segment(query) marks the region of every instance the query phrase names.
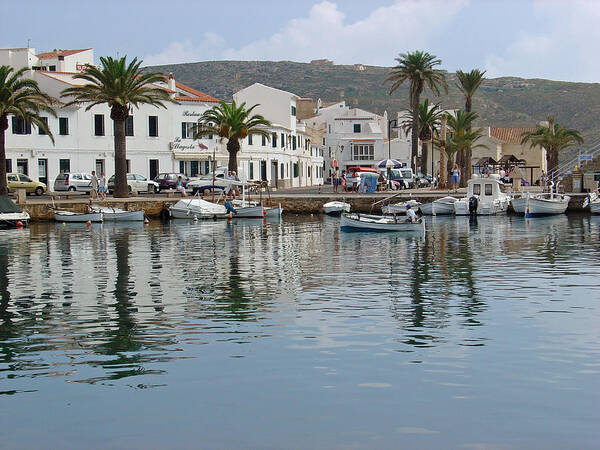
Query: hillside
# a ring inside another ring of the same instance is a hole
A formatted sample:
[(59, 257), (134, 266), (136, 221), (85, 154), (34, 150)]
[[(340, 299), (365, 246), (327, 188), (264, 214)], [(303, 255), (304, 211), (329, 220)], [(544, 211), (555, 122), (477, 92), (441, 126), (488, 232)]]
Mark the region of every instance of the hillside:
[[(381, 114), (386, 110), (391, 117), (395, 117), (395, 111), (408, 108), (408, 86), (403, 86), (390, 97), (389, 84), (383, 83), (391, 68), (373, 66), (312, 64), (283, 61), (276, 62), (260, 61), (253, 62), (239, 61), (210, 61), (204, 62), (159, 66), (150, 68), (166, 74), (173, 72), (177, 80), (229, 102), (234, 92), (255, 82), (261, 83), (292, 92), (302, 97), (320, 98), (324, 101), (336, 101), (344, 98), (348, 104)], [(600, 84), (563, 82), (540, 79), (527, 79), (504, 77), (484, 81), (473, 102), (473, 109), (480, 114), (479, 125), (509, 126), (531, 126), (553, 114), (558, 122), (581, 132), (588, 143), (594, 142), (600, 138)], [(449, 94), (432, 100), (442, 103), (445, 108), (459, 108), (464, 106), (463, 97), (457, 88), (455, 74), (448, 73)], [(431, 97), (431, 93), (426, 91), (422, 98)]]

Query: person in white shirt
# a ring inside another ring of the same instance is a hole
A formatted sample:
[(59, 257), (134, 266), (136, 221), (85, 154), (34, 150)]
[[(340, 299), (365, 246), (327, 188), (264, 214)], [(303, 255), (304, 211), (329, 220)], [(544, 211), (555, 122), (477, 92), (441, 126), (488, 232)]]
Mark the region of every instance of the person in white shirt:
[(412, 209), (410, 204), (407, 204), (406, 207), (406, 213), (407, 221), (410, 222), (414, 223), (418, 221), (418, 218), (414, 210)]

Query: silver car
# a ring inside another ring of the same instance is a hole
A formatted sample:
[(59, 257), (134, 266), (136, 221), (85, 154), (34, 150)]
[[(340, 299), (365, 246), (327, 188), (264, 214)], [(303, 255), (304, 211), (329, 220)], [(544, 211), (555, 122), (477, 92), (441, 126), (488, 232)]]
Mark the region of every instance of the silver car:
[(68, 173), (60, 173), (57, 177), (54, 184), (54, 191), (76, 191), (91, 192), (92, 188), (91, 185), (92, 175), (88, 173)]

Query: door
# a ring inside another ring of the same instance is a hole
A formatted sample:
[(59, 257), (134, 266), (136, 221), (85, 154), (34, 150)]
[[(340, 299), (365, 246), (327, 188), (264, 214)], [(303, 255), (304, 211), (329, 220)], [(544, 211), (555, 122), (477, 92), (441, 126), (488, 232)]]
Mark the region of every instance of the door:
[(271, 186), (277, 187), (278, 161), (272, 161), (271, 164)]
[(47, 187), (48, 185), (48, 175), (47, 171), (48, 167), (48, 160), (46, 159), (38, 159), (38, 180), (42, 183), (46, 184)]
[(266, 181), (267, 179), (267, 175), (266, 160), (265, 162), (264, 160), (260, 162), (261, 180), (262, 181)]
[(96, 176), (99, 177), (100, 175), (105, 173), (104, 170), (105, 164), (104, 159), (97, 159), (95, 165)]
[(151, 159), (149, 162), (149, 177), (152, 181), (153, 180), (158, 176), (159, 172), (159, 161), (156, 159)]
[(17, 159), (17, 173), (28, 174), (28, 160), (26, 159)]

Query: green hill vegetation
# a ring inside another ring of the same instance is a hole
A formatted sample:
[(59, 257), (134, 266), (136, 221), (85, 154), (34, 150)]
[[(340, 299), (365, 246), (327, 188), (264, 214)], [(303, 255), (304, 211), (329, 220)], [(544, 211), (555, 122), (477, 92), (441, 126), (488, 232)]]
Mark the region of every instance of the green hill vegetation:
[[(175, 76), (176, 80), (223, 100), (230, 101), (234, 92), (256, 82), (292, 92), (302, 97), (321, 98), (324, 102), (345, 100), (348, 105), (368, 110), (380, 114), (387, 110), (390, 117), (395, 117), (395, 113), (408, 108), (408, 83), (397, 90), (393, 95), (389, 96), (389, 84), (383, 84), (391, 68), (365, 65), (336, 65), (324, 63), (302, 63), (286, 61), (209, 61), (205, 62), (158, 66), (150, 68), (168, 75), (171, 71)], [(559, 124), (581, 131), (587, 143), (596, 142), (600, 135), (600, 84), (566, 82), (541, 79), (523, 79), (512, 76), (492, 79), (486, 79), (474, 97), (473, 108), (479, 115), (478, 126), (534, 126), (551, 114)], [(457, 81), (455, 73), (447, 73), (449, 93), (438, 98), (426, 90), (420, 99), (430, 98), (434, 102), (440, 102), (444, 108), (453, 109), (464, 108), (464, 98), (456, 86)]]

